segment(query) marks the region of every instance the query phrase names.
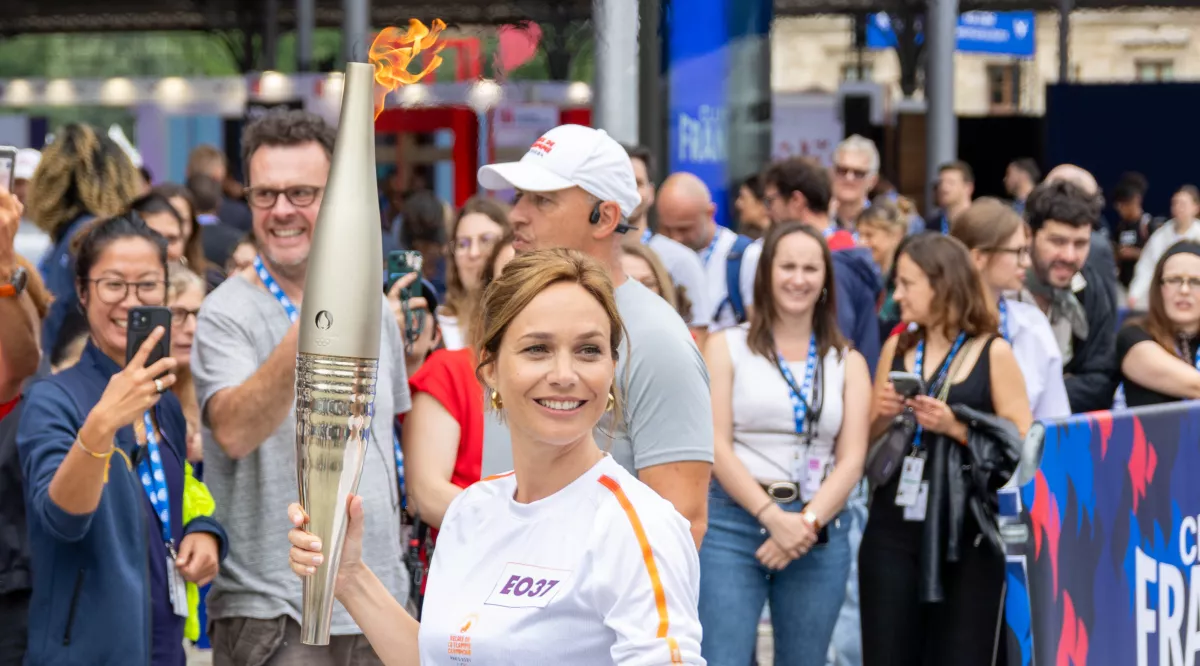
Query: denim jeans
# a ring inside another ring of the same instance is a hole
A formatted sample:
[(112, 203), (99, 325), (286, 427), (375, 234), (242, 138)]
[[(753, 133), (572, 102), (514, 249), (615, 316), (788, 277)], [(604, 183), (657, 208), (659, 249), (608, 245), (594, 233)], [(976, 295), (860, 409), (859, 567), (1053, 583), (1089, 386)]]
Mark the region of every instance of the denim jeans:
[[(851, 560), (848, 539), (850, 521), (841, 515), (828, 525), (829, 542), (814, 546), (809, 553), (777, 572), (770, 571), (757, 560), (755, 553), (769, 536), (759, 522), (732, 499), (715, 481), (710, 487), (708, 527), (700, 554), (701, 572), (699, 614), (703, 629), (702, 653), (709, 666), (748, 666), (755, 652), (759, 620), (765, 602), (769, 602), (774, 639), (775, 663), (780, 666), (824, 666), (831, 637), (845, 594)], [(779, 505), (785, 511), (800, 512), (804, 505), (800, 501)]]
[(842, 514), (843, 520), (850, 522), (849, 537), (851, 556), (851, 569), (847, 584), (846, 598), (842, 606), (832, 639), (830, 666), (862, 666), (862, 643), (857, 564), (859, 549), (868, 513), (864, 480), (860, 493), (858, 488), (850, 497)]

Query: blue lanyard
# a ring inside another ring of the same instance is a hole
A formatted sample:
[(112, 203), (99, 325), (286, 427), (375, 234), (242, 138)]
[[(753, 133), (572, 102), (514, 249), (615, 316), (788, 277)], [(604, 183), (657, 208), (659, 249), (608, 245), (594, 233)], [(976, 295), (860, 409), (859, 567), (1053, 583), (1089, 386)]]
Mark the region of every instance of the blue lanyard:
[(648, 227), (642, 232), (641, 239), (641, 244), (646, 244), (650, 241), (654, 234)]
[(162, 539), (174, 557), (174, 546), (171, 530), (169, 496), (159, 448), (149, 411), (143, 413), (146, 441), (147, 453), (139, 463), (139, 475), (144, 489), (162, 527)]
[(403, 455), (399, 437), (393, 433), (394, 451), (394, 455), (397, 472), (398, 483), (400, 498), (401, 508), (406, 510), (406, 501), (405, 482), (403, 464)]
[[(794, 417), (795, 430), (797, 435), (804, 435), (808, 408), (812, 398), (812, 392), (817, 356), (817, 345), (814, 331), (810, 336), (810, 340), (803, 385), (798, 387), (794, 377), (782, 355), (777, 352), (777, 364), (788, 386)], [(796, 393), (798, 388), (801, 393)]]
[[(932, 382), (927, 385), (927, 390), (932, 390), (944, 381), (950, 381), (946, 376), (954, 358), (960, 349), (966, 338), (965, 332), (960, 332), (957, 337), (939, 372)], [(915, 354), (914, 373), (923, 378), (924, 347), (925, 341), (923, 337), (917, 344)], [(918, 425), (914, 438), (914, 447), (920, 447), (923, 428)]]
[(1000, 330), (1002, 336), (1006, 341), (1011, 342), (1008, 325), (1008, 312), (1006, 304), (1006, 300), (1002, 297), (999, 301), (998, 305)]
[(284, 309), (291, 322), (295, 323), (298, 318), (299, 313), (294, 305), (286, 295), (273, 277), (265, 267), (260, 257), (256, 255), (254, 262), (254, 267), (260, 279), (269, 292), (274, 296)]
[(715, 229), (714, 234), (710, 243), (701, 255), (702, 261), (706, 267), (707, 265), (715, 249), (715, 248), (720, 236)]
[(835, 225), (833, 224), (828, 225), (823, 231), (823, 238), (827, 240), (835, 233)]
[(941, 216), (941, 230), (944, 235), (949, 235), (950, 231), (950, 227), (949, 222), (944, 212)]

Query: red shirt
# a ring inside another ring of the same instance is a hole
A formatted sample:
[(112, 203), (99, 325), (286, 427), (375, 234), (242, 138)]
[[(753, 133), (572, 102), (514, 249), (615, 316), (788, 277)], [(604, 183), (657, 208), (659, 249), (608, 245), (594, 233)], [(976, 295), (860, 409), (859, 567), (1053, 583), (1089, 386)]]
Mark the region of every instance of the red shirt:
[(850, 249), (857, 247), (853, 234), (844, 229), (838, 229), (829, 235), (826, 239), (827, 245), (831, 251), (836, 251)]
[(8, 402), (0, 403), (0, 419), (2, 419), (15, 409), (21, 398), (22, 397), (19, 395)]
[(465, 348), (451, 351), (441, 350), (434, 351), (408, 381), (413, 394), (426, 393), (435, 398), (459, 424), (460, 431), (457, 453), (451, 483), (464, 489), (479, 480), (481, 476), (484, 408), (483, 389), (476, 376), (475, 357), (471, 349)]

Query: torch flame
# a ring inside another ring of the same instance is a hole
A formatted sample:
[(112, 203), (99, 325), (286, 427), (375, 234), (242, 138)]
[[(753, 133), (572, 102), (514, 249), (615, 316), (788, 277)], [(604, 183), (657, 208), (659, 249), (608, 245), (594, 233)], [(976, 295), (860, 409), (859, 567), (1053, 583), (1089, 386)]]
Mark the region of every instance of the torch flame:
[[(383, 111), (387, 95), (400, 87), (418, 82), (442, 64), (443, 60), (439, 53), (446, 43), (437, 43), (438, 35), (447, 28), (442, 19), (435, 19), (428, 28), (419, 20), (411, 19), (407, 32), (402, 32), (398, 27), (390, 26), (381, 30), (373, 42), (369, 52), (369, 60), (375, 67), (375, 117)], [(414, 74), (407, 71), (408, 66), (423, 51), (430, 51), (434, 56), (419, 73)]]

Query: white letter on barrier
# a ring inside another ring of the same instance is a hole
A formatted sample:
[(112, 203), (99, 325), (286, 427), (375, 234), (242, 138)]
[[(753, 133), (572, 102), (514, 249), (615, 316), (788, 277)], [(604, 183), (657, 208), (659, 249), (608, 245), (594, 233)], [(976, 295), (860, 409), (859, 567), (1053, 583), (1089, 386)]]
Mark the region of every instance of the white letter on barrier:
[(1195, 565), (1190, 568), (1189, 585), (1188, 630), (1186, 644), (1185, 666), (1195, 666), (1195, 657), (1200, 648), (1200, 565)]
[(1182, 572), (1171, 564), (1159, 563), (1158, 606), (1159, 666), (1180, 666), (1184, 663), (1181, 636), (1187, 599)]
[[(1197, 522), (1195, 517), (1191, 516), (1186, 516), (1181, 520), (1180, 529), (1180, 548), (1182, 564), (1186, 567), (1196, 563), (1197, 557)], [(1191, 539), (1187, 538), (1190, 531)]]
[(1138, 666), (1148, 666), (1148, 636), (1156, 631), (1156, 613), (1147, 606), (1148, 584), (1157, 582), (1157, 562), (1143, 553), (1140, 548), (1135, 548), (1135, 590), (1137, 641), (1137, 654)]

